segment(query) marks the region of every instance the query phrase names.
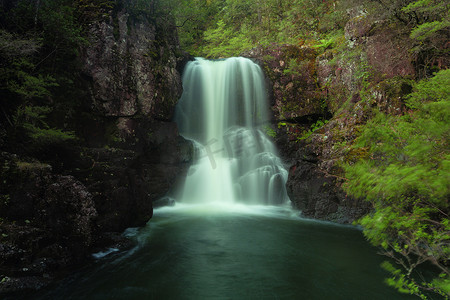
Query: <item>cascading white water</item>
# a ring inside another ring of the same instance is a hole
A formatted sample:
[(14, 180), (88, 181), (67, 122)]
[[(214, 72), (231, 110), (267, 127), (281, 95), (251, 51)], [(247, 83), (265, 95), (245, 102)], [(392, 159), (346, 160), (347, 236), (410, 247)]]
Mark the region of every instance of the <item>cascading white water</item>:
[(238, 57), (224, 60), (212, 61), (199, 58), (187, 64), (183, 77), (183, 94), (176, 107), (175, 120), (178, 125), (181, 135), (194, 141), (196, 148), (195, 162), (190, 168), (179, 201), (186, 203), (229, 203), (262, 204), (283, 204), (288, 202), (285, 186), (287, 174), (273, 144), (262, 130), (269, 125), (267, 98), (263, 74), (259, 66), (247, 58)]

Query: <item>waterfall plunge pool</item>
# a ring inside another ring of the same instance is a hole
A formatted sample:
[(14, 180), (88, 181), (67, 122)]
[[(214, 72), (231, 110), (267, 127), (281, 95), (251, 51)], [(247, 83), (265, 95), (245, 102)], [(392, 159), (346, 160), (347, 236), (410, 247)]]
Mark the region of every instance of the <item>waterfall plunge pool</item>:
[(299, 218), (295, 212), (286, 207), (218, 204), (178, 204), (173, 207), (156, 209), (152, 220), (132, 237), (137, 243), (136, 247), (126, 252), (113, 253), (98, 261), (95, 265), (85, 269), (65, 280), (50, 290), (44, 291), (29, 299), (210, 299), (303, 299), (307, 300), (342, 299), (386, 300), (391, 299), (412, 299), (411, 296), (400, 294), (382, 282), (388, 274), (379, 267), (384, 258), (376, 254), (376, 249), (366, 242), (361, 231), (352, 226), (345, 226)]
[(175, 207), (156, 209), (152, 220), (133, 236), (139, 246), (121, 254), (111, 249), (98, 255), (110, 254), (52, 289), (43, 292), (32, 299), (259, 299), (303, 299), (307, 300), (390, 299), (410, 299), (383, 284), (384, 278), (387, 274), (379, 266), (383, 259), (364, 239), (361, 232), (355, 228), (302, 219), (289, 208), (289, 200), (285, 187), (288, 174), (275, 146), (264, 132), (270, 125), (269, 109), (262, 69), (246, 58), (232, 58), (222, 61), (209, 61), (201, 59), (188, 63), (183, 76), (183, 94), (177, 105), (175, 116), (181, 135), (196, 142), (197, 153), (184, 184), (176, 197), (178, 202)]

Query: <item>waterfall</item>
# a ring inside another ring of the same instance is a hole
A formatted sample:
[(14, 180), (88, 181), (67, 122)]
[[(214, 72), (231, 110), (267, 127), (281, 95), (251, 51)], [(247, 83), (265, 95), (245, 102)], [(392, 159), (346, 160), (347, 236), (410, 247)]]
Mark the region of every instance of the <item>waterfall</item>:
[(187, 64), (183, 76), (183, 93), (176, 107), (175, 120), (182, 136), (193, 141), (195, 146), (195, 160), (189, 171), (179, 197), (182, 203), (235, 203), (276, 205), (289, 202), (285, 187), (288, 174), (277, 154), (276, 148), (265, 133), (270, 126), (268, 104), (263, 72), (258, 65), (246, 58), (238, 57), (224, 60), (212, 61), (199, 58)]

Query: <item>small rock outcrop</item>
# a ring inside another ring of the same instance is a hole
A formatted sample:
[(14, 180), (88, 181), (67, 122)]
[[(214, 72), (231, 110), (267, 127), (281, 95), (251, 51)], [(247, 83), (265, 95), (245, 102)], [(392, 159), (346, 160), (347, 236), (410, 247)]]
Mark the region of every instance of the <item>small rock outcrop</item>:
[(318, 53), (313, 48), (304, 46), (286, 45), (271, 45), (265, 48), (259, 47), (242, 54), (244, 56), (254, 60), (264, 69), (267, 78), (272, 111), (276, 120), (290, 120), (306, 116), (326, 114), (325, 107), (322, 105), (323, 97), (321, 93), (317, 88), (316, 79), (316, 67), (315, 60)]
[(413, 48), (408, 32), (402, 32), (400, 27), (395, 27), (384, 21), (374, 19), (364, 11), (354, 10), (349, 12), (351, 18), (345, 27), (345, 48), (340, 51), (326, 51), (321, 55), (317, 57), (317, 81), (326, 96), (326, 102), (329, 109), (333, 113), (338, 112), (349, 98), (355, 103), (361, 100), (359, 93), (363, 84), (378, 83), (400, 76), (413, 78), (416, 74), (412, 54), (407, 50)]

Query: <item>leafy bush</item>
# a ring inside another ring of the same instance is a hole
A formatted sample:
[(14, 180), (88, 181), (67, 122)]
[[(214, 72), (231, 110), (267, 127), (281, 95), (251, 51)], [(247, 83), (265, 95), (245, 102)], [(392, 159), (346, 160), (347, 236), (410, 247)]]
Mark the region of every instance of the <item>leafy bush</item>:
[(338, 47), (343, 45), (345, 40), (343, 30), (339, 30), (337, 31), (333, 31), (328, 34), (325, 35), (324, 38), (320, 39), (318, 44), (313, 46), (314, 47), (323, 51), (328, 50), (326, 49)]
[[(355, 163), (348, 163), (344, 167), (348, 181), (345, 186), (347, 192), (353, 196), (365, 198), (372, 203), (375, 209), (374, 213), (364, 217), (359, 222), (364, 228), (364, 233), (371, 243), (381, 247), (384, 254), (393, 259), (400, 269), (388, 263), (384, 263), (384, 268), (391, 272), (392, 276), (386, 282), (401, 292), (414, 294), (426, 300), (426, 293), (431, 291), (443, 295), (450, 295), (449, 283), (450, 231), (449, 215), (450, 177), (450, 153), (449, 149), (450, 117), (450, 70), (443, 70), (429, 80), (424, 80), (416, 84), (406, 103), (412, 109), (404, 116), (390, 116), (377, 112), (374, 118), (365, 125), (352, 148), (367, 151), (368, 155)], [(430, 281), (423, 279), (417, 267), (427, 261), (436, 267), (437, 277)]]
[(411, 31), (411, 38), (416, 39), (420, 41), (422, 41), (434, 35), (439, 31), (446, 28), (450, 27), (450, 22), (446, 21), (432, 21), (434, 22), (429, 22), (419, 25)]
[[(345, 9), (341, 8), (336, 12), (336, 6), (340, 6), (339, 1), (305, 0), (260, 0), (256, 2), (252, 0), (181, 0), (177, 1), (171, 0), (164, 0), (160, 3), (172, 12), (177, 22), (182, 47), (193, 54), (199, 56), (222, 57), (239, 54), (244, 51), (260, 45), (264, 46), (271, 43), (288, 44), (297, 44), (317, 39), (319, 28), (342, 29), (345, 23), (341, 20), (346, 18)], [(327, 15), (326, 20), (320, 25), (320, 18)]]
[(74, 133), (70, 131), (63, 131), (62, 129), (52, 128), (47, 124), (46, 119), (52, 109), (50, 107), (42, 106), (26, 106), (19, 109), (15, 117), (15, 123), (17, 127), (23, 128), (28, 136), (37, 147), (46, 147), (70, 141), (74, 141), (76, 137)]
[(75, 139), (73, 132), (66, 131), (67, 127), (76, 128), (73, 111), (81, 104), (77, 101), (81, 96), (74, 94), (79, 92), (76, 87), (81, 65), (78, 59), (80, 47), (87, 44), (85, 34), (87, 23), (91, 22), (95, 16), (111, 8), (111, 1), (107, 0), (98, 1), (86, 0), (61, 0), (33, 1), (19, 0), (13, 5), (0, 4), (0, 22), (2, 26), (0, 33), (0, 99), (1, 97), (0, 110), (4, 118), (0, 118), (0, 124), (4, 129), (0, 134), (9, 146), (11, 151), (26, 151), (30, 145), (42, 147)]
[(297, 139), (297, 141), (307, 139), (315, 132), (321, 128), (328, 123), (328, 120), (319, 120), (317, 121), (311, 125), (309, 130), (303, 132)]
[(203, 51), (208, 57), (212, 57), (216, 58), (223, 57), (236, 56), (240, 54), (240, 53), (253, 47), (253, 45), (246, 35), (241, 33), (236, 35), (233, 29), (227, 27), (221, 19), (218, 23), (216, 28), (208, 29), (204, 34), (204, 39), (208, 42)]

